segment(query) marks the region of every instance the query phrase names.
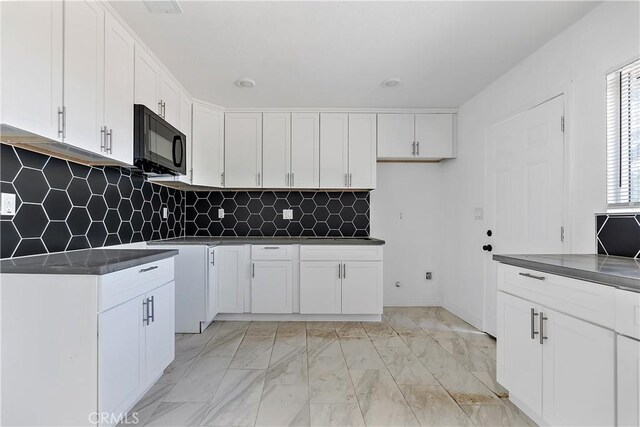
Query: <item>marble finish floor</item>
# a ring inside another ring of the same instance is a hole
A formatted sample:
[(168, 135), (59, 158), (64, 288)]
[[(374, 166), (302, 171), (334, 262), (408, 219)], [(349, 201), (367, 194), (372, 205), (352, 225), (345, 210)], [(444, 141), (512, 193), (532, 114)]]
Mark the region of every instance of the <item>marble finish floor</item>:
[(536, 425), (508, 400), (507, 393), (495, 380), (496, 352), (495, 341), (444, 309), (433, 307), (385, 307), (382, 323), (333, 322), (213, 322), (203, 334), (180, 334), (176, 336), (176, 358), (160, 379), (134, 408), (142, 425), (155, 426), (426, 426), (531, 426)]

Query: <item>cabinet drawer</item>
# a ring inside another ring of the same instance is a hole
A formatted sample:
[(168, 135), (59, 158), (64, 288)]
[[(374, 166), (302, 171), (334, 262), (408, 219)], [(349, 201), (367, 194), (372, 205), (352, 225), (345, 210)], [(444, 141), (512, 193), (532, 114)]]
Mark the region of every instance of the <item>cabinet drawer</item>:
[(141, 265), (102, 276), (99, 283), (98, 304), (98, 310), (103, 311), (144, 293), (159, 286), (174, 280), (174, 258), (169, 258)]
[(619, 333), (636, 339), (640, 339), (640, 293), (633, 292), (616, 289), (615, 292), (615, 330)]
[(351, 261), (375, 261), (383, 259), (383, 246), (357, 245), (342, 246), (324, 245), (301, 245), (300, 250), (300, 261), (326, 261), (330, 260)]
[(592, 322), (610, 329), (614, 329), (614, 288), (607, 286), (565, 277), (503, 264), (498, 264), (498, 290), (506, 292), (537, 303), (566, 314)]
[(293, 245), (251, 245), (251, 256), (252, 260), (291, 260), (293, 257)]

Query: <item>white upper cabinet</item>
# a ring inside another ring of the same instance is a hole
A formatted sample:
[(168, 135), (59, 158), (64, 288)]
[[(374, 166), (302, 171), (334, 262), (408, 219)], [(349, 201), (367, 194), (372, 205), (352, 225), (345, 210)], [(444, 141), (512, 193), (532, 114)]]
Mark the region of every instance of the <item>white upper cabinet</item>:
[(290, 186), (296, 188), (305, 188), (312, 189), (319, 188), (320, 184), (320, 159), (319, 128), (320, 117), (319, 113), (291, 113), (291, 167)]
[(412, 160), (419, 161), (438, 160), (454, 157), (455, 121), (455, 115), (448, 113), (430, 113), (426, 114), (378, 114), (377, 134), (378, 138), (378, 160)]
[(64, 103), (66, 108), (64, 141), (76, 147), (96, 153), (105, 152), (104, 143), (105, 137), (103, 129), (104, 66), (104, 11), (97, 2), (87, 1), (70, 1), (64, 3)]
[(133, 146), (132, 142), (133, 128), (134, 80), (134, 40), (128, 31), (110, 14), (106, 14), (105, 21), (104, 62), (104, 124), (107, 128), (108, 133), (105, 137), (105, 155), (121, 162), (129, 164), (133, 164)]
[(224, 183), (224, 114), (218, 110), (206, 105), (194, 102), (192, 113), (192, 135), (191, 152), (190, 156), (191, 160), (191, 184), (201, 186), (222, 187)]
[(422, 159), (431, 159), (435, 160), (453, 157), (453, 132), (454, 120), (452, 114), (415, 114), (415, 127), (416, 157)]
[(3, 2), (0, 27), (2, 44), (1, 55), (1, 114), (0, 121), (4, 124), (53, 140), (60, 141), (62, 128), (61, 117), (57, 112), (63, 108), (63, 2), (53, 0), (36, 2)]
[(158, 89), (160, 78), (160, 73), (159, 66), (156, 62), (141, 45), (135, 44), (135, 104), (143, 104), (158, 114), (161, 114), (161, 103), (158, 94)]
[(288, 113), (264, 113), (262, 118), (263, 122), (263, 133), (262, 137), (263, 151), (263, 186), (266, 188), (283, 188), (291, 186), (291, 115)]
[(341, 188), (348, 187), (348, 114), (336, 113), (320, 113), (320, 188)]
[(349, 188), (371, 189), (375, 188), (376, 180), (376, 114), (349, 114), (349, 150), (348, 154), (349, 164)]
[(225, 120), (225, 187), (238, 188), (262, 188), (262, 113), (226, 113)]
[(164, 73), (160, 73), (159, 92), (159, 96), (161, 104), (161, 116), (168, 122), (176, 128), (180, 128), (180, 90), (171, 77)]

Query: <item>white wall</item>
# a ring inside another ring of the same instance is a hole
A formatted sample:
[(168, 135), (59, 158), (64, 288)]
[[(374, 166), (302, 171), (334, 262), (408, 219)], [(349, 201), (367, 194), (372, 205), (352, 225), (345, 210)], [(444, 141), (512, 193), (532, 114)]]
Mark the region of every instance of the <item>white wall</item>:
[(483, 221), (474, 221), (473, 208), (484, 207), (484, 132), (489, 126), (562, 92), (565, 88), (570, 87), (569, 110), (565, 112), (568, 129), (571, 190), (568, 224), (570, 251), (574, 253), (593, 253), (595, 249), (594, 228), (594, 213), (606, 210), (605, 169), (605, 75), (612, 69), (636, 58), (640, 53), (639, 2), (604, 2), (576, 23), (460, 107), (458, 118), (459, 127), (458, 160), (443, 164), (443, 176), (447, 195), (445, 217), (448, 223), (447, 228), (457, 232), (444, 240), (442, 294), (444, 306), (481, 328), (484, 260), (490, 255), (480, 249), (488, 240), (484, 234), (486, 227)]
[[(371, 236), (386, 240), (384, 259), (384, 306), (405, 305), (440, 305), (440, 283), (444, 275), (440, 264), (442, 224), (442, 197), (443, 183), (442, 164), (377, 163), (377, 189), (371, 193)], [(426, 282), (424, 273), (429, 270), (433, 272), (433, 280)], [(395, 287), (395, 281), (400, 281), (400, 288)], [(402, 212), (404, 219), (399, 219)]]

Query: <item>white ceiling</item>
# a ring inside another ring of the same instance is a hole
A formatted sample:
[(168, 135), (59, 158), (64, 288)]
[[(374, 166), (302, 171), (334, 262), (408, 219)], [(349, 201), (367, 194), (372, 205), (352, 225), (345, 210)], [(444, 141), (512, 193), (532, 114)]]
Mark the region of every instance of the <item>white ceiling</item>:
[[(505, 2), (240, 2), (180, 1), (184, 14), (151, 14), (140, 0), (110, 2), (114, 7), (194, 97), (226, 107), (369, 107), (373, 108), (422, 107), (457, 107), (593, 8), (598, 3), (577, 1)], [(251, 89), (236, 88), (233, 81), (243, 77), (255, 80), (257, 85)], [(393, 89), (382, 88), (380, 82), (388, 78), (399, 78), (403, 84)]]

